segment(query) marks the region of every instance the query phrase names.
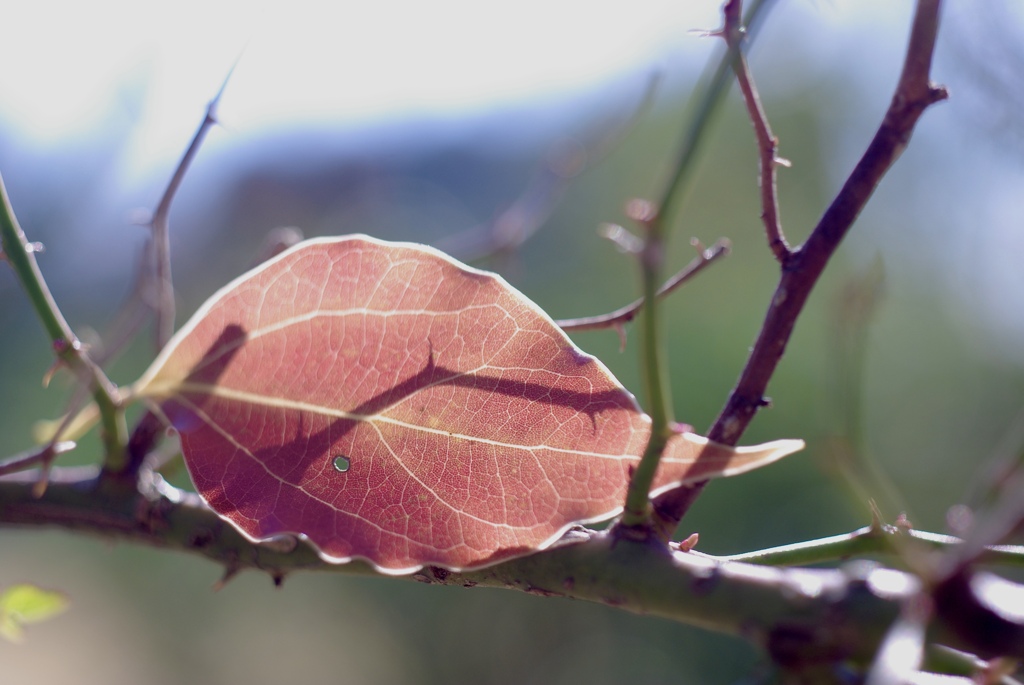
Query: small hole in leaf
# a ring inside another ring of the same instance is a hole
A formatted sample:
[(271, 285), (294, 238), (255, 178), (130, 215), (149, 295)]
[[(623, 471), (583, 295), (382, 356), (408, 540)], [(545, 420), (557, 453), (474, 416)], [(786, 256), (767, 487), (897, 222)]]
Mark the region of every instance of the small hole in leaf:
[(333, 465), (336, 470), (343, 473), (348, 471), (350, 467), (350, 459), (343, 455), (337, 455), (333, 460)]

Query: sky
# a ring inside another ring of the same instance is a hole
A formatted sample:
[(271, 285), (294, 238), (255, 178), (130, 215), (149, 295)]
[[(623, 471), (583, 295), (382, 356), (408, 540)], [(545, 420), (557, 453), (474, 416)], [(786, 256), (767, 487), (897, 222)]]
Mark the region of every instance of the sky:
[[(601, 6), (579, 0), (523, 0), (514, 4), (482, 3), (471, 0), (382, 0), (375, 2), (188, 0), (171, 4), (116, 0), (81, 3), (64, 0), (40, 0), (5, 9), (6, 33), (0, 51), (0, 124), (13, 128), (26, 145), (51, 146), (109, 122), (113, 108), (136, 125), (129, 169), (176, 156), (196, 117), (237, 60), (237, 66), (221, 104), (220, 118), (228, 128), (243, 135), (263, 129), (329, 121), (341, 125), (418, 113), (445, 116), (463, 116), (505, 104), (594, 87), (622, 75), (667, 68), (695, 71), (705, 62), (709, 43), (691, 32), (719, 26), (719, 2), (703, 0), (638, 0)], [(856, 29), (866, 21), (891, 25), (886, 17), (902, 13), (882, 0), (789, 0), (785, 11)]]

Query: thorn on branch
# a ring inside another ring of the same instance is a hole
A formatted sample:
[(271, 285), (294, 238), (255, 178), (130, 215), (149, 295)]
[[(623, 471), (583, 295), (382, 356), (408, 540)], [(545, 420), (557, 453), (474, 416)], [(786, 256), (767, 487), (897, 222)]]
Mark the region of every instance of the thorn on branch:
[(225, 565), (224, 573), (221, 578), (215, 582), (212, 588), (213, 591), (218, 592), (224, 588), (227, 584), (237, 576), (241, 569), (237, 562), (230, 562)]
[(162, 349), (173, 334), (175, 315), (175, 305), (171, 269), (169, 231), (169, 214), (172, 203), (189, 167), (196, 156), (202, 143), (210, 129), (216, 122), (216, 109), (237, 62), (229, 71), (217, 93), (208, 105), (202, 122), (197, 130), (171, 178), (153, 214), (150, 228), (152, 232), (150, 262), (156, 294), (156, 342), (158, 350)]
[(620, 344), (619, 349), (620, 353), (624, 352), (627, 344), (627, 335), (625, 325), (620, 322), (613, 323), (613, 328), (618, 336)]
[(913, 530), (914, 526), (907, 516), (906, 512), (900, 512), (893, 524), (897, 528), (903, 530)]
[(60, 369), (66, 366), (65, 362), (59, 356), (51, 364), (43, 374), (41, 384), (44, 389), (48, 388), (52, 380)]
[(686, 33), (701, 38), (717, 38), (722, 37), (723, 34), (722, 29), (691, 29)]
[(676, 550), (680, 552), (689, 552), (695, 549), (699, 541), (699, 534), (695, 532), (691, 534), (686, 538), (678, 543), (676, 546)]
[(868, 503), (871, 513), (871, 522), (870, 526), (872, 531), (879, 532), (883, 531), (885, 526), (883, 522), (883, 517), (877, 503), (874, 499), (869, 499)]
[(643, 246), (643, 241), (638, 237), (627, 229), (617, 224), (604, 224), (599, 230), (599, 235), (613, 243), (620, 252), (624, 254), (639, 254)]

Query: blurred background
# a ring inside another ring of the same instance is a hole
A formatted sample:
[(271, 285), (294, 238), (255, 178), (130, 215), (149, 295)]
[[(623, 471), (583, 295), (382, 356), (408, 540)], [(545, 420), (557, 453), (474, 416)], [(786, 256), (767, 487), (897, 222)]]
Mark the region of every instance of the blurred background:
[[(67, 319), (81, 336), (99, 343), (129, 291), (146, 230), (132, 222), (155, 204), (210, 99), (237, 58), (215, 127), (183, 185), (170, 219), (180, 322), (217, 288), (250, 266), (273, 229), (294, 225), (307, 236), (354, 233), (431, 243), (499, 272), (556, 318), (603, 313), (632, 300), (639, 290), (636, 265), (597, 234), (603, 222), (622, 223), (628, 198), (658, 196), (684, 126), (700, 72), (721, 46), (689, 32), (719, 26), (718, 2), (641, 0), (608, 9), (568, 0), (497, 5), (464, 1), (288, 4), (186, 1), (159, 10), (117, 0), (88, 3), (36, 2), (9, 8), (0, 58), (0, 169), (24, 230), (46, 246), (40, 265)], [(920, 529), (946, 531), (946, 515), (1015, 426), (1024, 400), (1024, 101), (1024, 17), (1018, 4), (948, 2), (933, 75), (953, 97), (926, 112), (905, 155), (881, 185), (809, 303), (769, 392), (775, 405), (758, 416), (744, 441), (804, 437), (808, 450), (770, 468), (709, 486), (679, 533), (700, 532), (700, 550), (721, 555), (843, 532), (869, 523), (868, 495), (877, 498), (890, 520), (902, 509)], [(397, 580), (296, 574), (279, 590), (261, 575), (245, 574), (213, 593), (221, 569), (200, 559), (54, 532), (4, 530), (0, 532), (0, 586), (29, 581), (70, 594), (72, 610), (29, 631), (26, 645), (0, 644), (5, 682), (104, 684), (202, 682), (505, 683), (738, 682), (764, 668), (760, 655), (739, 639), (591, 605), (504, 592), (435, 588)], [(780, 169), (781, 215), (790, 242), (801, 243), (870, 139), (888, 102), (900, 68), (912, 3), (792, 0), (776, 3), (751, 52), (752, 67), (789, 169)], [(676, 417), (705, 432), (721, 408), (755, 337), (778, 274), (760, 225), (754, 135), (735, 91), (714, 130), (670, 246), (669, 265), (676, 269), (694, 256), (689, 240), (732, 239), (733, 254), (669, 299), (665, 307)], [(52, 353), (11, 271), (0, 268), (0, 458), (31, 447), (31, 423), (60, 414), (68, 395), (67, 378), (40, 386)], [(641, 398), (634, 333), (622, 352), (613, 331), (575, 336)], [(864, 492), (849, 487), (834, 446), (845, 439), (883, 475)], [(119, 384), (135, 380), (155, 354), (148, 328), (109, 369)], [(495, 227), (523, 245), (484, 256)], [(87, 440), (61, 463), (96, 462), (97, 442)]]

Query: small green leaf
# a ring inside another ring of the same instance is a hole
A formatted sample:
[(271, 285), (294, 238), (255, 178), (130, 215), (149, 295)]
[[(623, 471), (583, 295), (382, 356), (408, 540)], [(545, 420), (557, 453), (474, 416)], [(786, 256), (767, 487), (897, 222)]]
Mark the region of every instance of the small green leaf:
[(30, 584), (18, 584), (8, 588), (0, 594), (0, 636), (12, 642), (20, 642), (23, 637), (23, 627), (28, 624), (40, 622), (56, 616), (66, 610), (70, 601), (63, 593), (46, 590)]

